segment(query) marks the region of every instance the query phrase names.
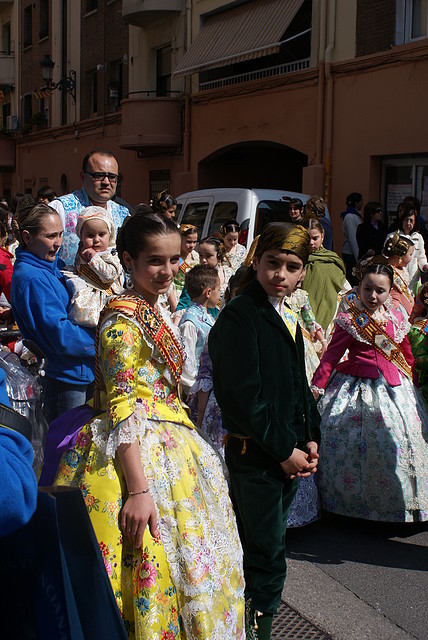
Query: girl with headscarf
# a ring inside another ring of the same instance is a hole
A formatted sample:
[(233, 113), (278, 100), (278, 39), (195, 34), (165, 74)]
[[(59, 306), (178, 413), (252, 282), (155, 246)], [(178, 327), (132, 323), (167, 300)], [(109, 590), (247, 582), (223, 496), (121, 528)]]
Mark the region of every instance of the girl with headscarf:
[(341, 292), (350, 288), (349, 284), (346, 279), (346, 270), (343, 261), (335, 252), (325, 249), (323, 245), (324, 230), (319, 220), (313, 218), (303, 219), (302, 224), (307, 230), (311, 238), (310, 247), (310, 253), (306, 267), (306, 275), (303, 282), (302, 288), (308, 292), (311, 307), (317, 321), (322, 327), (326, 335), (335, 316)]

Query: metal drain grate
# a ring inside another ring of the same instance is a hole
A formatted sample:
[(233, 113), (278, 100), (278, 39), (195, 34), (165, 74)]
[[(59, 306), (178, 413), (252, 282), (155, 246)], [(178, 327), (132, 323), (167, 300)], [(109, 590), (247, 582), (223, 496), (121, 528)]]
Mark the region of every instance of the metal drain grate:
[(296, 611), (284, 602), (281, 602), (276, 616), (274, 616), (272, 632), (272, 640), (282, 640), (286, 639), (299, 640), (333, 640), (330, 636), (304, 618)]

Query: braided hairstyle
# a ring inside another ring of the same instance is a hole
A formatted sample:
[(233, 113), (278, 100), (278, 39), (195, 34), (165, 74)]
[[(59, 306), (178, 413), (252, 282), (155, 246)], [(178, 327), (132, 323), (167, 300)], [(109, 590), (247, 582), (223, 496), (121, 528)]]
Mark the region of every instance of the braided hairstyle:
[(389, 237), (385, 242), (382, 252), (384, 256), (388, 258), (395, 255), (400, 257), (406, 255), (410, 247), (414, 245), (413, 241), (409, 238), (397, 232), (393, 236)]

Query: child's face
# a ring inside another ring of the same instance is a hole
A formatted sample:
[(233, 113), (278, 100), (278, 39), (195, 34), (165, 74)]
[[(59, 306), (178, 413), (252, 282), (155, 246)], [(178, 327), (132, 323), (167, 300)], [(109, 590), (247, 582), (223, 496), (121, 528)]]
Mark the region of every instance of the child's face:
[(217, 267), (218, 263), (218, 259), (216, 247), (210, 244), (200, 244), (198, 249), (200, 264), (215, 267)]
[(308, 232), (310, 236), (310, 249), (311, 253), (316, 251), (319, 250), (322, 245), (324, 237), (324, 233), (323, 233), (317, 229), (308, 229)]
[(106, 223), (100, 219), (95, 218), (87, 221), (83, 224), (81, 232), (81, 240), (83, 249), (92, 249), (97, 252), (102, 252), (107, 250), (110, 240), (110, 234)]
[(178, 273), (180, 252), (180, 236), (176, 233), (171, 233), (164, 235), (159, 235), (153, 236), (147, 239), (143, 250), (141, 250), (136, 261), (125, 250), (123, 254), (123, 260), (129, 273), (130, 271), (135, 291), (143, 296), (147, 302), (153, 306), (156, 303), (158, 296), (167, 292), (173, 280)]
[(380, 308), (385, 302), (390, 292), (391, 284), (388, 276), (381, 274), (367, 273), (363, 278), (359, 287), (359, 292), (360, 298), (367, 309), (373, 312)]
[(402, 256), (401, 264), (402, 266), (406, 266), (410, 263), (412, 256), (414, 252), (415, 247), (414, 246), (410, 246), (407, 252), (404, 256)]
[(172, 206), (165, 210), (164, 213), (164, 214), (168, 219), (173, 220), (175, 217), (176, 210), (177, 206), (176, 205), (172, 205)]
[(229, 252), (238, 242), (238, 238), (239, 236), (238, 232), (227, 232), (223, 239), (224, 243), (224, 244)]
[(197, 233), (192, 233), (184, 236), (182, 236), (181, 243), (181, 247), (182, 253), (185, 257), (186, 256), (191, 253), (194, 249), (196, 245), (197, 241)]
[(209, 289), (209, 295), (207, 296), (208, 308), (213, 308), (217, 307), (218, 304), (220, 299), (220, 281), (218, 277), (217, 282), (215, 287)]
[(295, 288), (297, 283), (301, 277), (304, 267), (303, 262), (297, 255), (279, 250), (272, 249), (265, 252), (260, 258), (256, 257), (253, 260), (253, 267), (256, 272), (256, 276), (268, 296), (274, 297), (280, 299), (287, 295), (290, 295)]

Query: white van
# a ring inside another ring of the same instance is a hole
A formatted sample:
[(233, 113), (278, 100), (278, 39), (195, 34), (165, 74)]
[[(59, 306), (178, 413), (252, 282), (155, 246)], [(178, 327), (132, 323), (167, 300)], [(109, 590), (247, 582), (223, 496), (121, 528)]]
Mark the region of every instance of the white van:
[[(310, 195), (287, 191), (263, 189), (231, 188), (199, 190), (185, 193), (176, 198), (178, 203), (176, 218), (179, 224), (187, 223), (192, 224), (198, 228), (198, 239), (213, 235), (226, 222), (232, 219), (237, 220), (241, 228), (240, 243), (249, 248), (254, 237), (259, 234), (265, 225), (270, 222), (290, 220), (288, 213), (289, 203), (292, 198), (300, 198), (305, 205)], [(326, 217), (330, 217), (326, 206)]]

